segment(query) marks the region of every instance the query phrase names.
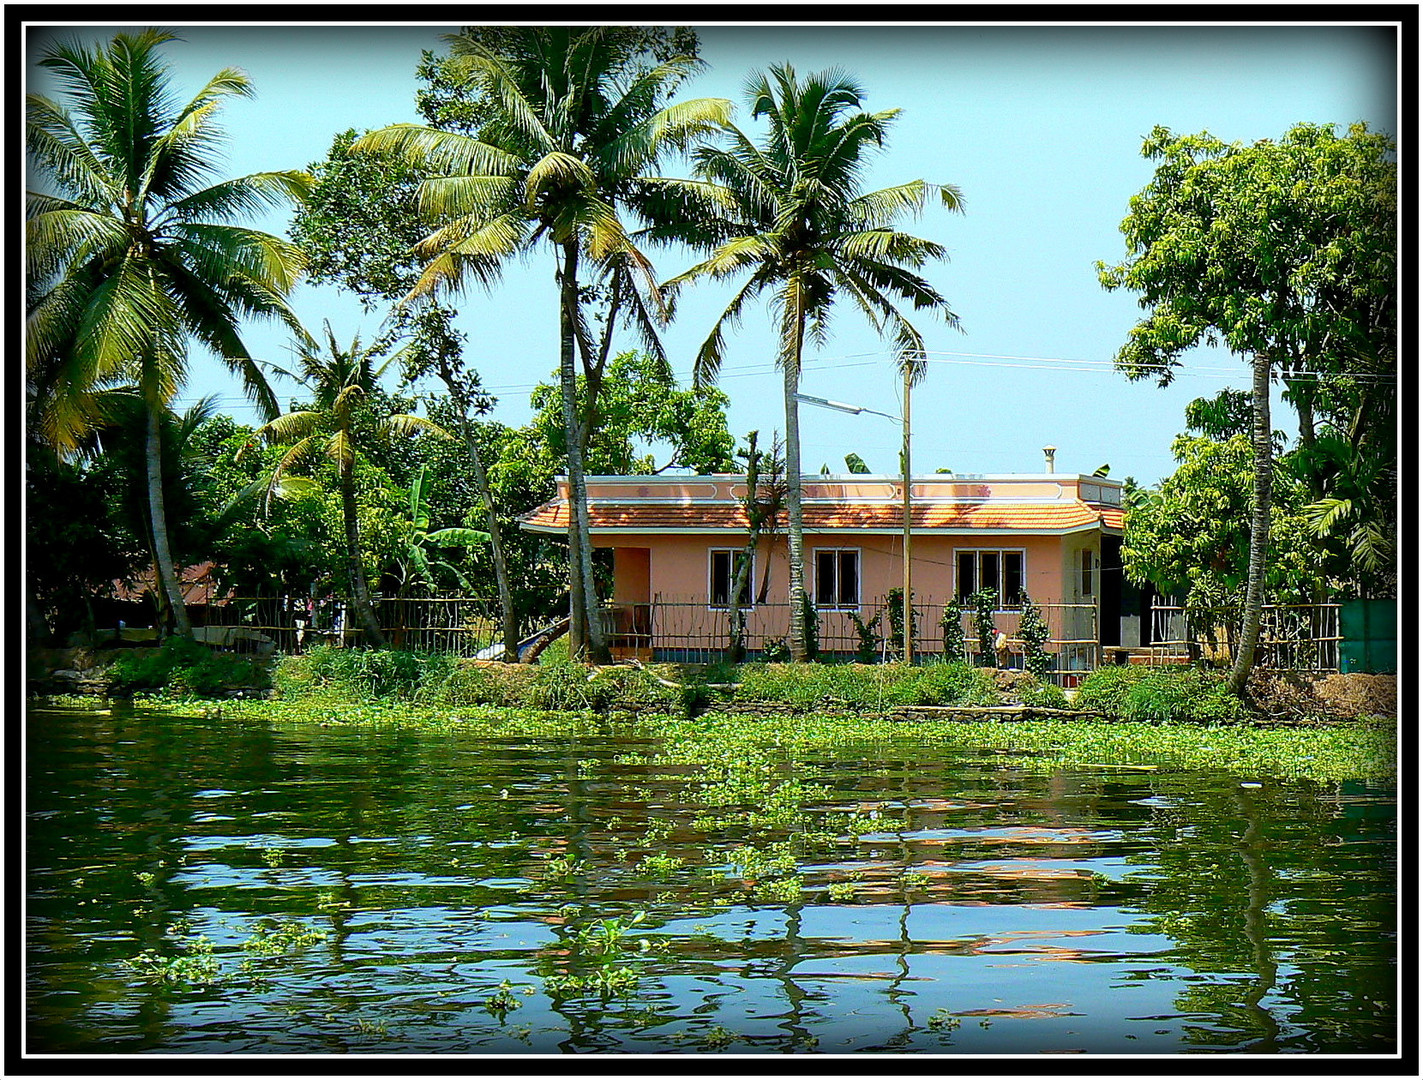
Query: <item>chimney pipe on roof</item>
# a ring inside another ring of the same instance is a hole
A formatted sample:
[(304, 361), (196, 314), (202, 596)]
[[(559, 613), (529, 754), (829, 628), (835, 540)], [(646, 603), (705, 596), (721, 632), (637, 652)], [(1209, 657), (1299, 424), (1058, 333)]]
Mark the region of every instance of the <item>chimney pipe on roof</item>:
[(1043, 448), (1046, 464), (1046, 472), (1050, 474), (1055, 472), (1054, 461), (1056, 447), (1049, 445)]

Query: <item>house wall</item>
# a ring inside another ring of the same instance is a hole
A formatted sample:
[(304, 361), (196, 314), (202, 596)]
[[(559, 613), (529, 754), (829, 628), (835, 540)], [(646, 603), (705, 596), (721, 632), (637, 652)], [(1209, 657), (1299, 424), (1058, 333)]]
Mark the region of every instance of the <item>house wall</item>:
[[(956, 555), (961, 549), (1022, 550), (1025, 556), (1025, 588), (1038, 604), (1081, 603), (1080, 553), (1083, 548), (1097, 551), (1097, 532), (1063, 535), (919, 535), (913, 541), (913, 586), (917, 603), (941, 605), (954, 594)], [(742, 548), (745, 534), (729, 533), (723, 538), (706, 535), (596, 535), (595, 546), (614, 548), (614, 597), (621, 602), (644, 602), (652, 598), (670, 602), (705, 602), (708, 592), (709, 550)], [(807, 589), (814, 589), (815, 551), (832, 548), (860, 550), (860, 597), (862, 608), (874, 607), (891, 589), (902, 586), (901, 536), (884, 534), (853, 533), (805, 534)], [(779, 534), (773, 542), (760, 541), (754, 566), (756, 589), (770, 558), (771, 576), (768, 603), (786, 603), (788, 596), (789, 575), (786, 538)]]

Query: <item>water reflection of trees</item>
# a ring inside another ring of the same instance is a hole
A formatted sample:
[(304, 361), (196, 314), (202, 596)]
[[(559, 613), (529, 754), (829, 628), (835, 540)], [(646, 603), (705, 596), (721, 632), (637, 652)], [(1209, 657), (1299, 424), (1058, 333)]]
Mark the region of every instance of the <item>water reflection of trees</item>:
[(1168, 801), (1141, 831), (1149, 852), (1131, 860), (1147, 868), (1136, 878), (1149, 886), (1128, 908), (1150, 916), (1140, 929), (1167, 934), (1180, 944), (1167, 959), (1207, 977), (1180, 993), (1178, 1008), (1200, 1020), (1185, 1029), (1192, 1043), (1266, 1052), (1295, 1049), (1380, 1053), (1391, 1051), (1396, 1007), (1390, 938), (1376, 929), (1395, 925), (1392, 859), (1380, 854), (1387, 849), (1389, 804), (1355, 800), (1347, 789), (1319, 789), (1307, 784), (1242, 788), (1236, 778), (1222, 777), (1216, 787), (1203, 789), (1198, 777), (1183, 781), (1162, 777), (1152, 781), (1152, 792)]
[[(46, 959), (45, 991), (82, 977), (89, 983), (42, 1018), (48, 1030), (98, 1042), (131, 1019), (148, 1046), (178, 1039), (170, 995), (92, 973), (144, 948), (162, 948), (165, 925), (194, 911), (303, 918), (330, 930), (326, 944), (284, 974), (263, 1004), (302, 1001), (280, 1037), (341, 1050), (353, 1041), (321, 1018), (369, 1015), (374, 1000), (404, 1043), (458, 1041), (456, 1029), (479, 1022), (480, 1039), (509, 1040), (479, 1007), (478, 994), (513, 970), (534, 981), (545, 959), (556, 969), (590, 920), (648, 910), (647, 933), (676, 939), (670, 953), (624, 958), (644, 974), (643, 992), (631, 1001), (586, 994), (545, 995), (567, 1050), (658, 1044), (658, 1029), (692, 1035), (716, 1025), (737, 987), (753, 985), (768, 1004), (755, 1048), (809, 1049), (836, 996), (826, 963), (849, 961), (831, 976), (872, 980), (890, 1018), (876, 1049), (922, 1047), (928, 1002), (916, 980), (916, 959), (934, 954), (1118, 962), (1062, 928), (1043, 939), (965, 930), (950, 939), (925, 929), (934, 905), (1120, 908), (1141, 917), (1137, 930), (1171, 936), (1177, 947), (1155, 959), (1195, 973), (1178, 998), (1187, 1043), (1243, 1049), (1382, 1050), (1393, 1025), (1393, 965), (1377, 926), (1393, 927), (1392, 867), (1377, 855), (1390, 839), (1391, 805), (1301, 783), (1243, 790), (1235, 778), (1079, 771), (1035, 774), (987, 760), (840, 755), (779, 762), (780, 776), (828, 786), (833, 795), (806, 808), (811, 825), (870, 809), (882, 815), (873, 832), (801, 845), (802, 902), (757, 906), (745, 881), (706, 872), (743, 835), (692, 828), (695, 767), (656, 761), (648, 746), (609, 736), (525, 740), (214, 724), (187, 742), (159, 722), (95, 721), (84, 761), (32, 758), (46, 774), (31, 798), (30, 847), (49, 853), (31, 891), (31, 943)], [(856, 910), (892, 913), (893, 928), (847, 936), (825, 926), (826, 887), (855, 875)], [(63, 888), (77, 868), (91, 866), (100, 894), (134, 899), (90, 915)], [(640, 867), (646, 854), (683, 856), (686, 867), (661, 880)], [(482, 910), (529, 941), (504, 943), (468, 919)], [(288, 865), (264, 869), (255, 838), (288, 848)], [(1092, 871), (1126, 855), (1130, 872), (1107, 877)], [(565, 855), (579, 870), (549, 874), (548, 855)], [(792, 834), (765, 828), (749, 838), (766, 845)], [(695, 1011), (674, 986), (702, 986)], [(687, 932), (695, 920), (717, 921), (717, 932)], [(153, 885), (135, 890), (136, 871), (155, 872)], [(60, 955), (80, 957), (63, 973), (49, 963)], [(1009, 1002), (998, 1013), (1036, 1015)], [(906, 885), (907, 866), (926, 878)]]

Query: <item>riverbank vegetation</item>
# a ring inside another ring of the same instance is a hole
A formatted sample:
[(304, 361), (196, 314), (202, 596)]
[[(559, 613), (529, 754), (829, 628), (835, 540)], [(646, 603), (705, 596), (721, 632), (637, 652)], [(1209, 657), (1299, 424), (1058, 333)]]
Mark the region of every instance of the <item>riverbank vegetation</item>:
[[(1392, 718), (1372, 717), (1321, 725), (1271, 728), (1239, 724), (1159, 723), (1084, 716), (1003, 723), (955, 720), (909, 723), (886, 715), (826, 714), (745, 715), (716, 709), (692, 716), (674, 711), (559, 711), (531, 704), (454, 706), (384, 698), (357, 699), (327, 690), (271, 699), (242, 699), (214, 703), (175, 698), (141, 697), (112, 708), (257, 722), (363, 729), (405, 728), (446, 731), (464, 736), (564, 740), (613, 733), (648, 741), (646, 749), (617, 763), (621, 766), (696, 766), (696, 793), (683, 808), (694, 818), (705, 818), (705, 787), (725, 784), (725, 807), (714, 816), (722, 828), (793, 816), (809, 793), (769, 763), (829, 748), (856, 747), (868, 761), (897, 759), (914, 745), (952, 746), (993, 754), (999, 767), (1040, 771), (1074, 767), (1108, 770), (1230, 770), (1247, 777), (1305, 778), (1320, 781), (1392, 777), (1396, 771), (1396, 728)], [(54, 700), (52, 707), (93, 707), (93, 699)]]
[[(796, 714), (851, 711), (863, 715), (887, 714), (917, 707), (1017, 708), (1020, 716), (1068, 711), (1139, 723), (1238, 724), (1324, 724), (1365, 717), (1392, 718), (1397, 714), (1396, 678), (1363, 674), (1316, 676), (1255, 673), (1242, 700), (1229, 693), (1222, 672), (1187, 666), (1107, 666), (1088, 675), (1072, 695), (1025, 672), (975, 668), (959, 660), (918, 665), (761, 663), (702, 665), (678, 664), (590, 666), (571, 661), (561, 641), (536, 665), (514, 665), (402, 650), (366, 650), (317, 646), (304, 654), (267, 661), (212, 651), (189, 641), (171, 640), (158, 648), (123, 650), (105, 664), (103, 654), (82, 650), (62, 651), (82, 671), (72, 672), (90, 693), (122, 698), (150, 693), (169, 699), (273, 696), (282, 700), (357, 704), (388, 703), (446, 708), (485, 706), (596, 713), (643, 712), (692, 716), (721, 707)], [(58, 680), (33, 677), (32, 684), (41, 694), (64, 690)]]
[[(470, 733), (518, 731), (533, 737), (566, 737), (620, 724), (642, 725), (651, 737), (705, 742), (694, 754), (711, 753), (728, 739), (810, 748), (819, 740), (858, 741), (883, 749), (887, 741), (928, 738), (1032, 757), (1036, 762), (1091, 763), (1105, 767), (1205, 767), (1215, 760), (1248, 762), (1287, 775), (1387, 774), (1393, 771), (1396, 705), (1394, 679), (1382, 676), (1332, 676), (1318, 680), (1257, 677), (1244, 702), (1229, 693), (1223, 674), (1188, 668), (1109, 667), (1091, 674), (1072, 697), (1023, 673), (973, 668), (966, 664), (892, 665), (749, 664), (702, 667), (677, 665), (590, 667), (572, 662), (558, 649), (538, 666), (464, 661), (440, 654), (325, 648), (278, 660), (270, 671), (271, 697), (214, 698), (212, 666), (172, 645), (141, 661), (124, 662), (110, 684), (115, 706), (241, 719), (348, 726), (420, 726)], [(51, 698), (47, 704), (93, 704), (93, 698)], [(243, 663), (227, 657), (229, 677)]]

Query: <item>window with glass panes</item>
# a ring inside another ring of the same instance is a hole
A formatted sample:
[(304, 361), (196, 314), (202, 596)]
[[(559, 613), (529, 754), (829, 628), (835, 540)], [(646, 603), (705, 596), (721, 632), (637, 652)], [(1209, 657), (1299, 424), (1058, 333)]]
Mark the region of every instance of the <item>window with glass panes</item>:
[[(710, 549), (709, 554), (709, 607), (724, 608), (729, 606), (736, 571), (745, 555), (744, 549)], [(752, 606), (752, 583), (754, 579), (754, 556), (740, 600), (740, 604), (743, 608)]]
[(1023, 550), (1001, 549), (961, 549), (956, 552), (956, 595), (961, 601), (984, 588), (996, 589), (1000, 608), (1020, 605), (1024, 588), (1025, 554)]
[(859, 571), (860, 549), (817, 549), (815, 553), (814, 564), (815, 570), (814, 593), (815, 605), (819, 608), (858, 608), (860, 604), (860, 575)]

